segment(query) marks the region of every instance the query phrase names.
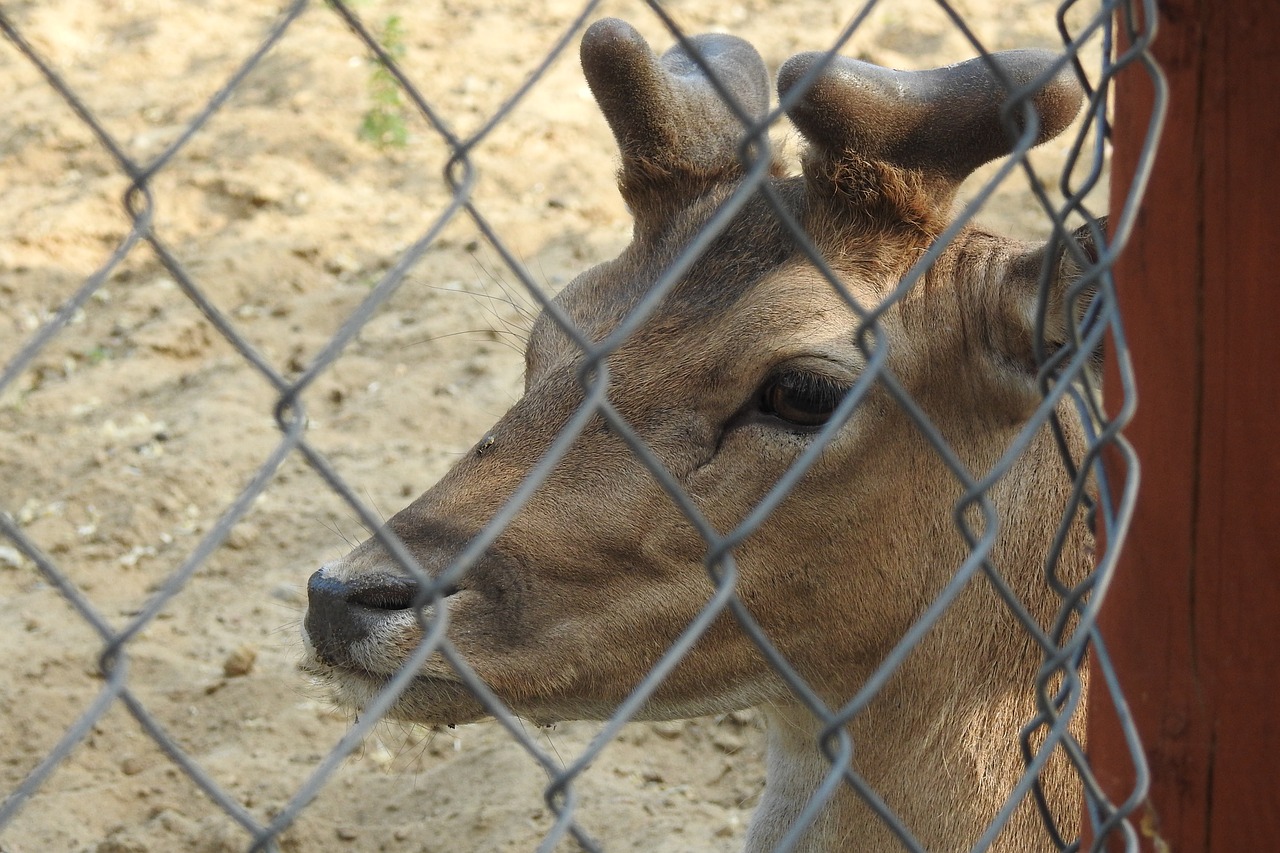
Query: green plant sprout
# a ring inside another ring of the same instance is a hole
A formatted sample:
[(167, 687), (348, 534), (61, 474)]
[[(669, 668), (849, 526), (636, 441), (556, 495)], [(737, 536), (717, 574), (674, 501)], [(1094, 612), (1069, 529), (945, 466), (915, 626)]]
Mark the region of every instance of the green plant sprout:
[[(358, 133), (358, 138), (381, 149), (406, 147), (408, 140), (407, 116), (408, 111), (396, 80), (382, 61), (375, 57), (371, 59), (374, 67), (369, 80), (369, 92), (372, 105), (364, 114)], [(398, 15), (390, 15), (386, 19), (378, 35), (379, 44), (390, 58), (399, 59), (405, 55), (405, 35), (401, 19)]]

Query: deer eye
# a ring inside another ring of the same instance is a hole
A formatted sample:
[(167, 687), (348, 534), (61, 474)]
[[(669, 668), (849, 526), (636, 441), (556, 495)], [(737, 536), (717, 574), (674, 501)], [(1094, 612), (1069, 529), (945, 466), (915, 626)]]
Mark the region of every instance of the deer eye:
[(817, 427), (826, 423), (849, 389), (849, 385), (817, 374), (796, 371), (778, 375), (770, 379), (762, 388), (760, 400), (760, 410), (765, 414), (773, 416), (796, 426)]

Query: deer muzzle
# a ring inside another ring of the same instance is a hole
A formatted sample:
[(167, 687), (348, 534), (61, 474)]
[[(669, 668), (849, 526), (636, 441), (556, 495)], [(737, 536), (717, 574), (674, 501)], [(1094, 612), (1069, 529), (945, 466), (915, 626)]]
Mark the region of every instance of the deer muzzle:
[(330, 666), (369, 669), (370, 657), (366, 647), (383, 639), (390, 629), (408, 621), (416, 621), (413, 609), (420, 587), (413, 578), (388, 574), (379, 574), (346, 580), (322, 568), (313, 574), (308, 583), (308, 610), (303, 624), (310, 644), (318, 660)]

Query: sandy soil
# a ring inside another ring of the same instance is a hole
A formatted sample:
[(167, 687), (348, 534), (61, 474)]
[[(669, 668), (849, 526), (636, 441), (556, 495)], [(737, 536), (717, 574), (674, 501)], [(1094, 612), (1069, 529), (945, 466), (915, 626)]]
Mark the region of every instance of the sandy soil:
[[(125, 626), (199, 543), (279, 441), (270, 387), (205, 320), (146, 245), (127, 256), (73, 321), (0, 396), (0, 510), (8, 512), (113, 626)], [(440, 136), (411, 115), (404, 147), (381, 148), (357, 136), (376, 91), (364, 48), (326, 7), (311, 7), (223, 108), (152, 182), (157, 234), (211, 301), (277, 370), (293, 375), (311, 360), (404, 249), (430, 227), (449, 198)], [(175, 741), (252, 813), (265, 820), (288, 800), (350, 724), (297, 671), (303, 584), (310, 571), (363, 536), (354, 512), (294, 455), (228, 539), (128, 646), (131, 690)], [(455, 218), (401, 287), (306, 395), (310, 438), (367, 504), (388, 515), (431, 484), (518, 395), (527, 296), (473, 223)], [(288, 851), (532, 851), (550, 826), (542, 771), (496, 725), (479, 724), (437, 734), (386, 725), (343, 765), (282, 841)], [(112, 252), (129, 228), (119, 201), (127, 181), (92, 134), (7, 41), (0, 49), (0, 363), (4, 364)], [(55, 66), (129, 155), (144, 160), (160, 153), (257, 44), (276, 13), (276, 3), (8, 0), (0, 8)], [(576, 66), (576, 39), (536, 88), (475, 152), (478, 208), (539, 284), (552, 291), (625, 244), (631, 224), (613, 188), (614, 147)], [(628, 727), (583, 779), (582, 824), (611, 851), (736, 850), (763, 784), (761, 725), (751, 711), (722, 718)], [(117, 703), (0, 834), (2, 853), (243, 850), (247, 836), (182, 774)], [(100, 691), (99, 639), (21, 553), (0, 537), (0, 793), (12, 792)], [(458, 133), (473, 133), (538, 63), (581, 7), (565, 0), (401, 4), (369, 0), (354, 7), (376, 29), (398, 14), (405, 70)], [(753, 41), (773, 68), (795, 52), (828, 46), (860, 3), (691, 0), (670, 5), (683, 27), (732, 31)], [(927, 67), (969, 57), (973, 51), (930, 1), (881, 3), (846, 52), (898, 67)], [(990, 48), (1056, 45), (1052, 1), (960, 0), (955, 6)], [(993, 199), (984, 220), (1031, 237), (1045, 230), (1020, 178)], [(570, 761), (599, 727), (570, 723), (534, 734), (545, 750)], [(608, 2), (598, 12), (629, 18), (664, 49), (671, 41), (640, 3)], [(1066, 143), (1053, 145), (1037, 159), (1049, 176)]]

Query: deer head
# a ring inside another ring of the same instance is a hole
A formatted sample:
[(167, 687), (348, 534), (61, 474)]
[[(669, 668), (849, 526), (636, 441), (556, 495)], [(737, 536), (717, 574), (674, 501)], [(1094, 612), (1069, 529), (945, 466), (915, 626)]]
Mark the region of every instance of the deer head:
[[(1016, 129), (1038, 121), (1037, 142), (1057, 134), (1076, 115), (1082, 93), (1048, 52), (1015, 51), (926, 72), (900, 72), (815, 53), (794, 57), (779, 72), (780, 96), (807, 145), (801, 176), (751, 161), (747, 129), (768, 114), (768, 74), (753, 47), (728, 35), (699, 36), (658, 58), (631, 26), (608, 19), (591, 26), (581, 45), (584, 73), (623, 153), (619, 186), (635, 217), (634, 241), (619, 257), (581, 273), (534, 324), (527, 345), (524, 395), (444, 478), (385, 525), (427, 575), (450, 580), (432, 602), (378, 536), (313, 575), (304, 630), (310, 666), (344, 704), (361, 707), (401, 668), (445, 608), (448, 641), (505, 704), (535, 722), (608, 717), (714, 595), (706, 538), (628, 441), (639, 441), (707, 526), (723, 534), (736, 530), (820, 435), (825, 445), (784, 499), (732, 549), (738, 598), (788, 663), (834, 708), (854, 694), (965, 561), (970, 550), (952, 520), (963, 489), (921, 429), (888, 389), (887, 375), (909, 394), (969, 470), (983, 475), (999, 459), (1039, 405), (1035, 329), (1041, 270), (1051, 269), (1045, 345), (1063, 344), (1078, 308), (1067, 296), (1090, 247), (1062, 254), (965, 227), (911, 287), (903, 278), (949, 224), (956, 188), (977, 166), (1011, 151), (1014, 142), (1001, 111), (1011, 88), (1039, 86), (1028, 110), (1010, 112)], [(850, 726), (855, 767), (923, 844), (941, 849), (967, 848), (983, 831), (1021, 773), (1016, 731), (1034, 712), (1034, 676), (1042, 655), (981, 576), (973, 581)], [(751, 833), (751, 849), (773, 849), (830, 767), (817, 751), (818, 726), (731, 613), (718, 617), (646, 702), (640, 718), (672, 718), (763, 706), (770, 720), (769, 785)], [(1036, 619), (1051, 624), (1057, 606), (1043, 566), (1071, 485), (1046, 427), (989, 493), (1001, 522), (990, 560)], [(445, 659), (433, 654), (394, 703), (392, 715), (425, 723), (462, 723), (487, 715)], [(802, 850), (895, 849), (893, 836), (856, 794), (845, 789), (830, 802), (803, 837)], [(488, 547), (459, 572), (454, 561), (501, 509), (566, 429), (559, 458)], [(1051, 760), (1040, 776), (1050, 807), (1070, 831), (1077, 803), (1064, 765)], [(1089, 571), (1091, 538), (1079, 521), (1069, 528), (1056, 573), (1071, 584)], [(1004, 828), (1000, 843), (1018, 852), (1047, 847), (1050, 839), (1026, 804)], [(836, 281), (822, 272), (772, 205), (800, 225)], [(1067, 444), (1081, 447), (1080, 426), (1063, 406)], [(714, 228), (690, 263), (681, 255), (708, 227)], [(644, 301), (664, 277), (673, 283), (653, 305)]]

